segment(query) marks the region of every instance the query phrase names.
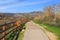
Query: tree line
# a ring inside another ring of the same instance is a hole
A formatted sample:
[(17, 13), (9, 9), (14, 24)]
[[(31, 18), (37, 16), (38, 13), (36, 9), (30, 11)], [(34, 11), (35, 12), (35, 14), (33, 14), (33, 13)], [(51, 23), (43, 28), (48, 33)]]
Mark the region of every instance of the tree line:
[(46, 6), (43, 10), (43, 13), (39, 15), (41, 16), (38, 16), (34, 17), (34, 20), (37, 20), (41, 22), (42, 23), (48, 24), (51, 25), (59, 26), (60, 24), (60, 4), (56, 5), (54, 4), (52, 5), (51, 5), (47, 7)]

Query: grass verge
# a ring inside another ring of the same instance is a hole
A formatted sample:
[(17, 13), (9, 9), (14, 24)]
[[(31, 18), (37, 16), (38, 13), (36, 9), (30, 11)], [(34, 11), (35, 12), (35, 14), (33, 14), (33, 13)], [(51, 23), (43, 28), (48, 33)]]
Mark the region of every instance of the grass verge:
[(58, 37), (57, 40), (60, 40), (60, 27), (48, 25), (47, 24), (43, 24), (38, 21), (33, 21), (36, 23), (40, 25), (46, 29), (47, 30), (53, 33)]
[(22, 40), (22, 39), (24, 35), (24, 32), (26, 31), (21, 31), (19, 35), (18, 40)]
[[(18, 39), (18, 40), (22, 40), (24, 36), (25, 29), (23, 29), (20, 33)], [(24, 27), (22, 28), (26, 28), (26, 24), (20, 26)]]

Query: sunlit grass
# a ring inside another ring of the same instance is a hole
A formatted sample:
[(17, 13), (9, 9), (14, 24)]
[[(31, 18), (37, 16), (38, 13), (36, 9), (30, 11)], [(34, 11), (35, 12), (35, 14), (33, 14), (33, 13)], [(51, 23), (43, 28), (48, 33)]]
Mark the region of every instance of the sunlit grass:
[(18, 40), (22, 40), (24, 35), (24, 32), (26, 31), (21, 31), (19, 35)]
[[(49, 31), (55, 34), (58, 38), (57, 40), (60, 40), (60, 27), (56, 26), (46, 25), (48, 24), (43, 24), (38, 21), (33, 21), (43, 27)], [(45, 26), (46, 26), (46, 27), (45, 28)]]

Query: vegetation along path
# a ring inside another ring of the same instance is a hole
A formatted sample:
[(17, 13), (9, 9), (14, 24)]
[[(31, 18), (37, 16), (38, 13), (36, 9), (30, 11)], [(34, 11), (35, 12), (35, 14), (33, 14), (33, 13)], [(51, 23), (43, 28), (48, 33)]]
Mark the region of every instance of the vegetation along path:
[(31, 21), (26, 24), (27, 27), (24, 35), (23, 40), (49, 40), (49, 39), (42, 29), (40, 29), (40, 27), (33, 22)]

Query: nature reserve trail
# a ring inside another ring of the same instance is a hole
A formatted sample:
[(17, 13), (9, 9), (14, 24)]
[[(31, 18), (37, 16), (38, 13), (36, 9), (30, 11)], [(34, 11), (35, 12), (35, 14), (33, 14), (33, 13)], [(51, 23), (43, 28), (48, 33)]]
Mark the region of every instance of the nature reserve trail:
[(27, 27), (24, 34), (23, 40), (49, 40), (49, 39), (42, 29), (39, 29), (41, 28), (32, 21), (28, 22), (26, 25)]

